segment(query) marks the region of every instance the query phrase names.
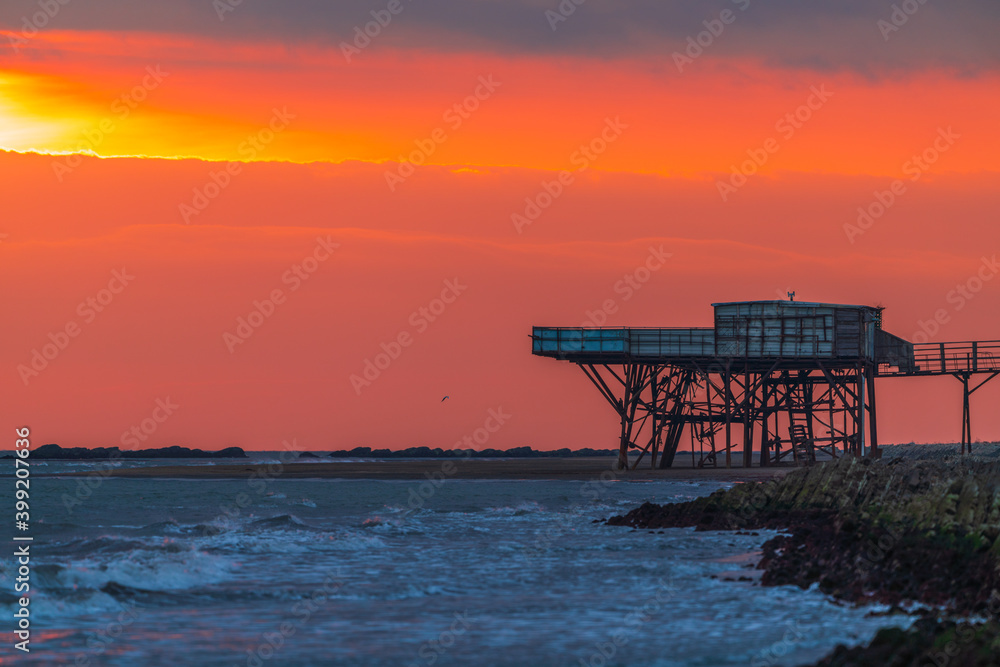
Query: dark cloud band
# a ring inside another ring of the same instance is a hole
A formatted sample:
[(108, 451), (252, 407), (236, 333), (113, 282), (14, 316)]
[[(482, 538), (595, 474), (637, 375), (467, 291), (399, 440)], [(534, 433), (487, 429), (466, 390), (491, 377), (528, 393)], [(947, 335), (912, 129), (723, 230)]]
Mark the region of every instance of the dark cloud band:
[(612, 58), (642, 55), (669, 58), (695, 44), (714, 57), (753, 57), (773, 64), (831, 69), (849, 68), (876, 73), (881, 70), (956, 67), (969, 71), (994, 69), (1000, 59), (1000, 5), (993, 0), (823, 0), (714, 0), (707, 2), (640, 0), (358, 0), (350, 2), (314, 0), (8, 0), (0, 6), (0, 27), (17, 32), (32, 28), (75, 30), (132, 30), (201, 35), (213, 38), (335, 45), (350, 43), (366, 25), (379, 34), (379, 47), (432, 49), (442, 51), (479, 50), (504, 54), (562, 54)]

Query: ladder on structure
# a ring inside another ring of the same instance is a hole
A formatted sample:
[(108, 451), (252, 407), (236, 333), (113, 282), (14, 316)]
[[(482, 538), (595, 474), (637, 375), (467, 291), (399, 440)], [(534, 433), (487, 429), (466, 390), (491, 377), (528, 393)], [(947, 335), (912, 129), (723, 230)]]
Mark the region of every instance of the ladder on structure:
[(816, 462), (815, 447), (809, 436), (807, 428), (805, 425), (792, 422), (789, 427), (789, 434), (791, 441), (793, 459), (796, 465), (811, 465)]
[[(715, 436), (724, 426), (720, 423), (708, 422), (706, 423), (692, 423), (690, 428), (691, 436), (692, 461), (695, 462), (694, 453), (695, 440), (698, 440), (700, 457), (694, 464), (696, 468), (702, 468), (709, 467), (714, 468), (718, 466), (718, 452), (715, 445)], [(706, 442), (708, 446), (708, 452), (705, 451)]]

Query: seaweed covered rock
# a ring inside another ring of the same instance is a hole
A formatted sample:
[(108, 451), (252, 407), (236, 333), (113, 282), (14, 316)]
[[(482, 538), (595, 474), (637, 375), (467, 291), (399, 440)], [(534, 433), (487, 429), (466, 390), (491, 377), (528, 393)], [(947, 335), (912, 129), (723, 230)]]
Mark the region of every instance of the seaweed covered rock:
[(931, 535), (923, 531), (893, 526), (879, 526), (835, 515), (793, 518), (790, 535), (780, 535), (765, 543), (758, 567), (764, 570), (762, 585), (796, 585), (805, 589), (816, 583), (822, 592), (844, 600), (859, 603), (879, 602), (892, 605), (915, 603), (950, 609), (952, 613), (963, 616), (986, 613), (993, 596), (1000, 600), (1000, 581), (996, 561), (984, 546), (968, 535), (941, 533)]
[(958, 461), (949, 463), (845, 459), (791, 472), (782, 479), (743, 484), (687, 502), (663, 506), (647, 503), (622, 516), (612, 517), (606, 523), (639, 528), (694, 527), (698, 530), (782, 529), (789, 532), (764, 543), (764, 556), (758, 566), (764, 570), (763, 585), (795, 584), (804, 588), (816, 584), (826, 593), (854, 602), (915, 603), (947, 607), (957, 615), (981, 614), (1000, 587), (1000, 464), (992, 462)]
[(841, 645), (813, 666), (820, 667), (993, 667), (1000, 663), (1000, 627), (995, 620), (978, 625), (925, 618), (917, 621), (909, 630), (890, 628), (880, 630), (868, 645), (851, 648)]
[(612, 517), (607, 524), (646, 528), (693, 526), (702, 529), (738, 529), (767, 527), (791, 512), (831, 511), (877, 524), (904, 523), (927, 531), (958, 530), (976, 534), (992, 545), (1000, 534), (1000, 463), (956, 462), (952, 464), (913, 462), (897, 459), (884, 463), (876, 460), (845, 457), (836, 461), (794, 471), (781, 478), (759, 483), (747, 483), (684, 503), (661, 506), (648, 503), (622, 516)]

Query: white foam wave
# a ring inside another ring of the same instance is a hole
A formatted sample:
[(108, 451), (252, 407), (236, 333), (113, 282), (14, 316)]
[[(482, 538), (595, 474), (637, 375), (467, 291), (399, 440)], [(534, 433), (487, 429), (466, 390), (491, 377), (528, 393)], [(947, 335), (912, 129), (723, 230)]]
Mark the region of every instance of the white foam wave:
[(234, 564), (225, 557), (190, 548), (172, 552), (137, 550), (115, 555), (109, 559), (101, 558), (88, 558), (72, 562), (57, 576), (61, 584), (70, 588), (84, 587), (98, 589), (112, 582), (139, 589), (158, 591), (175, 591), (192, 589), (222, 581), (229, 577)]
[(525, 501), (512, 506), (507, 506), (487, 507), (486, 511), (503, 515), (512, 515), (516, 516), (526, 514), (540, 513), (548, 511), (544, 507), (537, 502), (533, 501)]

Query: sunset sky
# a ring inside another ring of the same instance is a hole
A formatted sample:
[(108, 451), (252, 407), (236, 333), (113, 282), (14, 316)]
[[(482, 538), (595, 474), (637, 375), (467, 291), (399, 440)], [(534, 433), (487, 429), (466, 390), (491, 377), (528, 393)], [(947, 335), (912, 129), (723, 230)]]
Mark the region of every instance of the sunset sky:
[[(906, 338), (937, 341), (1000, 340), (1000, 169), (1000, 6), (988, 0), (946, 2), (812, 2), (741, 0), (695, 3), (616, 0), (390, 0), (343, 2), (236, 0), (7, 0), (0, 7), (0, 290), (4, 323), (0, 384), (9, 426), (31, 425), (38, 444), (129, 447), (126, 432), (147, 420), (140, 446), (273, 449), (294, 440), (299, 449), (452, 447), (500, 408), (510, 416), (486, 447), (617, 447), (617, 418), (577, 368), (529, 354), (531, 325), (579, 326), (611, 299), (610, 326), (710, 326), (712, 302), (780, 298), (885, 306), (885, 329)], [(882, 442), (953, 442), (960, 436), (961, 385), (951, 378), (878, 381)], [(973, 437), (1000, 441), (999, 380), (973, 396)], [(669, 257), (638, 290), (619, 287), (652, 254)], [(375, 376), (368, 364), (386, 349), (396, 357)]]

